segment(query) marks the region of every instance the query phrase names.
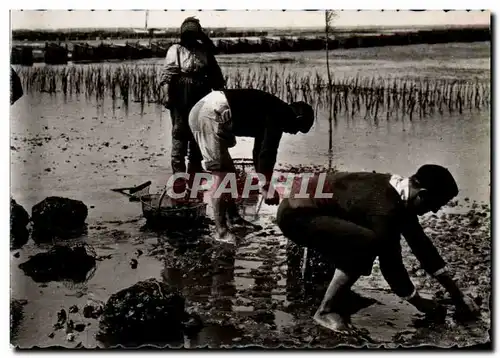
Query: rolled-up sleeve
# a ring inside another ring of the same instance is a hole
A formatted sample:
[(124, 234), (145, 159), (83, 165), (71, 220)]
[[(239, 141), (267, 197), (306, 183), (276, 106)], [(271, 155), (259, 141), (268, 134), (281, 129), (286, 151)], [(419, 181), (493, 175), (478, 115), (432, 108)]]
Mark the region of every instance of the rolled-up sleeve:
[(167, 84), (169, 84), (173, 76), (180, 73), (180, 67), (178, 54), (179, 46), (178, 44), (174, 44), (168, 49), (165, 60), (164, 65), (161, 72), (160, 79), (160, 86)]

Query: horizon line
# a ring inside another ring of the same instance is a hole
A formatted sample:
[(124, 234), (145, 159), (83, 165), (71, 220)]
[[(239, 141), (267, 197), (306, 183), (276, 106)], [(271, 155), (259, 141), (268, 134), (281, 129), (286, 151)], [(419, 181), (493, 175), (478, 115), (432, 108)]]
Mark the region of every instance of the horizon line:
[[(453, 28), (462, 27), (491, 27), (491, 24), (437, 24), (433, 25), (429, 24), (421, 25), (415, 24), (417, 25), (407, 25), (403, 26), (391, 25), (347, 25), (334, 27), (337, 29), (377, 29), (384, 28), (388, 29), (415, 28), (424, 28), (435, 27), (446, 28), (455, 27)], [(37, 31), (48, 32), (65, 30), (63, 31), (80, 30), (115, 30), (138, 29), (144, 30), (146, 28), (140, 26), (134, 27), (108, 27), (91, 26), (87, 27), (62, 27), (50, 29), (36, 28), (11, 28), (11, 31)], [(323, 30), (325, 26), (276, 26), (272, 27), (240, 26), (232, 26), (228, 27), (220, 26), (205, 26), (204, 29), (222, 29), (229, 30), (234, 29), (259, 30), (292, 29), (315, 30)], [(164, 30), (178, 29), (178, 27), (152, 27), (149, 29)]]

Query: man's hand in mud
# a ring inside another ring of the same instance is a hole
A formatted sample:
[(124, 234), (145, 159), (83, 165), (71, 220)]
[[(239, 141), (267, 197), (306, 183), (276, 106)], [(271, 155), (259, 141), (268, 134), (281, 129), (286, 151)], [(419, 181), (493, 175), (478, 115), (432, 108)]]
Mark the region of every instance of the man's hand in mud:
[(459, 300), (455, 303), (456, 309), (455, 315), (457, 320), (461, 322), (467, 322), (476, 320), (480, 314), (480, 309), (472, 299), (468, 296), (464, 296), (463, 299)]

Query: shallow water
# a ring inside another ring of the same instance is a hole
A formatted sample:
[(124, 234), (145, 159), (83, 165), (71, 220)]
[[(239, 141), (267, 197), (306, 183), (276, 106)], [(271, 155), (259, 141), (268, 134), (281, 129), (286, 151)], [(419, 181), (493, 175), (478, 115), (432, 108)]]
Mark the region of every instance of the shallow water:
[[(181, 289), (193, 309), (201, 314), (207, 325), (198, 336), (183, 343), (186, 347), (258, 344), (269, 346), (364, 344), (363, 339), (338, 337), (312, 324), (311, 313), (317, 305), (296, 298), (296, 291), (300, 284), (288, 271), (286, 241), (272, 222), (276, 208), (263, 205), (258, 221), (265, 227), (264, 233), (244, 237), (236, 250), (212, 244), (209, 237), (202, 236), (197, 244), (181, 252), (162, 235), (144, 230), (140, 204), (109, 190), (116, 187), (133, 186), (151, 179), (153, 193), (165, 184), (169, 174), (170, 150), (169, 135), (171, 127), (168, 112), (154, 105), (140, 106), (134, 102), (127, 108), (117, 103), (114, 109), (110, 100), (99, 103), (83, 97), (63, 98), (45, 93), (25, 96), (12, 107), (11, 124), (11, 191), (13, 198), (31, 213), (31, 207), (48, 196), (58, 195), (81, 200), (89, 207), (88, 234), (82, 238), (102, 256), (112, 255), (98, 262), (96, 271), (87, 283), (76, 286), (65, 283), (36, 284), (17, 268), (30, 255), (47, 250), (49, 246), (36, 246), (32, 241), (11, 257), (11, 298), (28, 300), (19, 332), (13, 343), (22, 347), (58, 345), (74, 347), (80, 342), (87, 347), (96, 347), (97, 321), (75, 314), (74, 320), (91, 324), (71, 342), (67, 342), (62, 330), (49, 338), (59, 310), (75, 304), (82, 308), (89, 298), (105, 301), (111, 294), (140, 280), (152, 277), (164, 280)], [(361, 118), (339, 118), (333, 133), (332, 165), (342, 170), (372, 170), (409, 175), (420, 165), (429, 161), (450, 167), (460, 187), (459, 201), (466, 198), (490, 204), (490, 112), (482, 111), (409, 120), (392, 119), (375, 122)], [(459, 329), (423, 331), (411, 326), (420, 316), (413, 308), (387, 291), (380, 274), (356, 283), (355, 291), (378, 302), (362, 309), (352, 317), (354, 324), (367, 329), (374, 342), (394, 343), (398, 335), (411, 344), (432, 343), (447, 345), (456, 339), (463, 345), (484, 342), (490, 313), (485, 313), (483, 326), (472, 328), (477, 337)], [(478, 73), (489, 79), (489, 45), (471, 44), (469, 50), (462, 45), (444, 46), (453, 54), (446, 57), (442, 48), (430, 47), (435, 58), (431, 61), (421, 53), (421, 47), (400, 48), (396, 57), (387, 49), (346, 51), (337, 53), (346, 66), (362, 53), (366, 62), (354, 62), (349, 70), (367, 76), (383, 61), (392, 63), (387, 72), (426, 75), (468, 77)], [(277, 161), (285, 165), (328, 165), (328, 124), (325, 112), (320, 112), (316, 123), (308, 135), (284, 136)], [(231, 150), (233, 157), (251, 157), (252, 139), (240, 138), (236, 147)], [(479, 230), (481, 240), (489, 240), (489, 223)], [(322, 67), (319, 54), (303, 54), (313, 62)], [(475, 56), (465, 70), (458, 65), (468, 56)], [(138, 269), (132, 269), (128, 263), (133, 257), (138, 260)], [(468, 271), (465, 263), (456, 270)], [(137, 258), (137, 249), (145, 253)], [(302, 70), (299, 63), (294, 70)], [(246, 212), (256, 211), (251, 206)]]

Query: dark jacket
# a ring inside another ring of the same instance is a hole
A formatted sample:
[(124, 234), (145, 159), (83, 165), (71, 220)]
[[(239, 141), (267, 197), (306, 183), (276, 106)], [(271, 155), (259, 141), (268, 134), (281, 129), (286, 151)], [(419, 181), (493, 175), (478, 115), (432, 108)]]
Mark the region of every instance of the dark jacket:
[[(318, 182), (317, 176), (310, 179), (308, 188), (309, 198), (289, 198), (285, 204), (289, 210), (318, 213), (318, 215), (331, 215), (354, 223), (372, 230), (377, 238), (374, 246), (375, 254), (379, 256), (380, 268), (384, 277), (394, 292), (401, 297), (408, 296), (413, 292), (414, 288), (402, 260), (400, 240), (402, 234), (408, 244), (426, 272), (433, 274), (446, 266), (444, 261), (432, 242), (424, 232), (416, 215), (409, 212), (399, 195), (390, 183), (390, 174), (361, 172), (357, 173), (339, 173), (327, 174), (322, 193), (333, 193), (332, 198), (313, 198)], [(291, 193), (297, 193), (301, 189), (298, 181)]]
[(283, 133), (294, 120), (295, 116), (288, 104), (277, 97), (264, 91), (253, 89), (229, 89), (224, 91), (231, 111), (232, 125), (232, 131), (235, 136), (247, 137), (251, 137), (255, 138), (253, 151), (253, 160), (257, 172), (263, 174), (269, 180), (272, 175), (276, 161), (278, 149)]

